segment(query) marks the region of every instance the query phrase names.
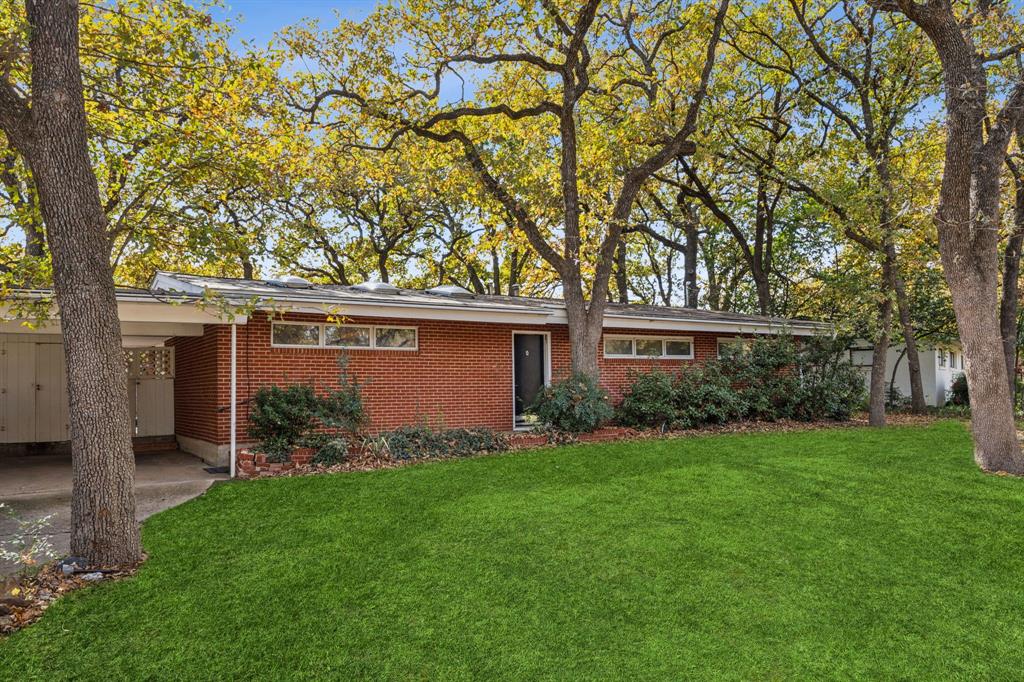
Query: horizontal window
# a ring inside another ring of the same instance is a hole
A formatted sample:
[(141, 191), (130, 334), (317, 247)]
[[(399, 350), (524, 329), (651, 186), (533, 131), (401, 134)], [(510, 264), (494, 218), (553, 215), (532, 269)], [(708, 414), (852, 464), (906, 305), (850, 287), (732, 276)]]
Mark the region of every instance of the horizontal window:
[(272, 341), (274, 345), (289, 346), (311, 346), (315, 347), (320, 345), (320, 334), (321, 326), (316, 324), (274, 323), (272, 330)]
[(417, 344), (416, 328), (382, 327), (375, 327), (375, 347), (380, 348), (403, 349), (415, 349)]
[(604, 340), (604, 356), (611, 358), (650, 358), (693, 359), (693, 342), (691, 337), (671, 337), (667, 338), (647, 337), (606, 336)]
[(412, 350), (418, 349), (418, 333), (416, 327), (376, 326), (372, 325), (345, 325), (308, 323), (272, 322), (271, 345), (281, 347), (317, 347), (351, 349)]
[(367, 326), (347, 326), (325, 325), (325, 345), (329, 347), (358, 348), (369, 348), (371, 345), (371, 327)]
[(725, 355), (734, 354), (741, 354), (750, 350), (752, 343), (752, 339), (738, 338), (719, 338), (717, 342), (717, 352), (719, 359)]

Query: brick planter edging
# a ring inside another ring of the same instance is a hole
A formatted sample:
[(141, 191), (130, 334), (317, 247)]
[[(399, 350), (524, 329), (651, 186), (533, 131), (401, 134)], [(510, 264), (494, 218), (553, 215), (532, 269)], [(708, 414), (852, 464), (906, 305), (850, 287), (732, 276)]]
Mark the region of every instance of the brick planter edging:
[(316, 451), (312, 448), (295, 448), (289, 456), (289, 460), (284, 462), (269, 462), (266, 453), (258, 453), (247, 450), (240, 451), (237, 456), (237, 468), (240, 474), (245, 477), (253, 477), (264, 473), (275, 474), (290, 471), (296, 467), (310, 464)]

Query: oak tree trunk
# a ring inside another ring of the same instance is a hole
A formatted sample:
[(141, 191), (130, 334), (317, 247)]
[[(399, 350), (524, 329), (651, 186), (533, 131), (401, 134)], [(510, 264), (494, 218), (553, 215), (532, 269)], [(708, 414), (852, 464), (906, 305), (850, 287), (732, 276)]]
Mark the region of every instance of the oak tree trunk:
[[(1024, 246), (1024, 177), (1019, 176), (1019, 169), (1013, 167), (1013, 174), (1015, 195), (1014, 218), (1014, 227), (1006, 246), (1004, 253), (1003, 282), (1000, 306), (1000, 328), (1011, 401), (1013, 406), (1016, 392), (1016, 383), (1019, 299), (1019, 282), (1021, 257)], [(1024, 116), (1017, 123), (1016, 135), (1019, 147), (1024, 140)]]
[(887, 359), (890, 342), (890, 330), (892, 322), (892, 298), (886, 290), (890, 279), (890, 274), (887, 266), (883, 266), (883, 275), (882, 279), (883, 297), (879, 304), (879, 327), (874, 343), (869, 388), (869, 425), (875, 427), (884, 427), (886, 423), (886, 371)]
[(86, 123), (78, 51), (78, 3), (73, 0), (26, 0), (27, 16), (31, 27), (32, 97), (30, 134), (18, 141), (35, 181), (53, 262), (54, 284), (67, 366), (73, 470), (71, 552), (101, 565), (131, 565), (140, 559), (139, 531), (135, 517), (134, 466), (125, 368), (104, 214), (87, 149)]
[(692, 220), (688, 220), (685, 226), (686, 246), (684, 257), (685, 261), (684, 266), (685, 307), (694, 309), (698, 307), (699, 294), (697, 274), (697, 264), (699, 244), (699, 238), (698, 227)]
[(907, 294), (905, 281), (898, 271), (894, 252), (892, 258), (892, 266), (893, 270), (892, 281), (900, 326), (906, 350), (911, 396), (911, 409), (914, 414), (923, 414), (927, 407), (924, 395), (922, 376), (915, 332), (911, 317), (909, 300)]

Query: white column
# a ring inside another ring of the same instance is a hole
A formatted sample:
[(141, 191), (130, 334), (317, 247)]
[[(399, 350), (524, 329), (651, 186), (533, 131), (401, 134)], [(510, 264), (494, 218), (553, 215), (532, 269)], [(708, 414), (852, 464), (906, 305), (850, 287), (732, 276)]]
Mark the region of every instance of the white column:
[(236, 378), (237, 370), (237, 352), (236, 348), (237, 342), (237, 325), (232, 322), (231, 327), (230, 368), (230, 444), (229, 448), (230, 472), (230, 478), (236, 477), (236, 438), (237, 416), (237, 382)]

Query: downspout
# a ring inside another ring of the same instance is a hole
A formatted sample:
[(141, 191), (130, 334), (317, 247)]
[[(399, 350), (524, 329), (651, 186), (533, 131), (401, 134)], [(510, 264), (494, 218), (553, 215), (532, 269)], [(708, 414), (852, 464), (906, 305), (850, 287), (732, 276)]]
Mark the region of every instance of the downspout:
[(232, 321), (231, 328), (230, 361), (230, 426), (229, 465), (231, 478), (236, 477), (236, 444), (237, 408), (237, 382), (236, 378), (237, 372), (237, 325)]

